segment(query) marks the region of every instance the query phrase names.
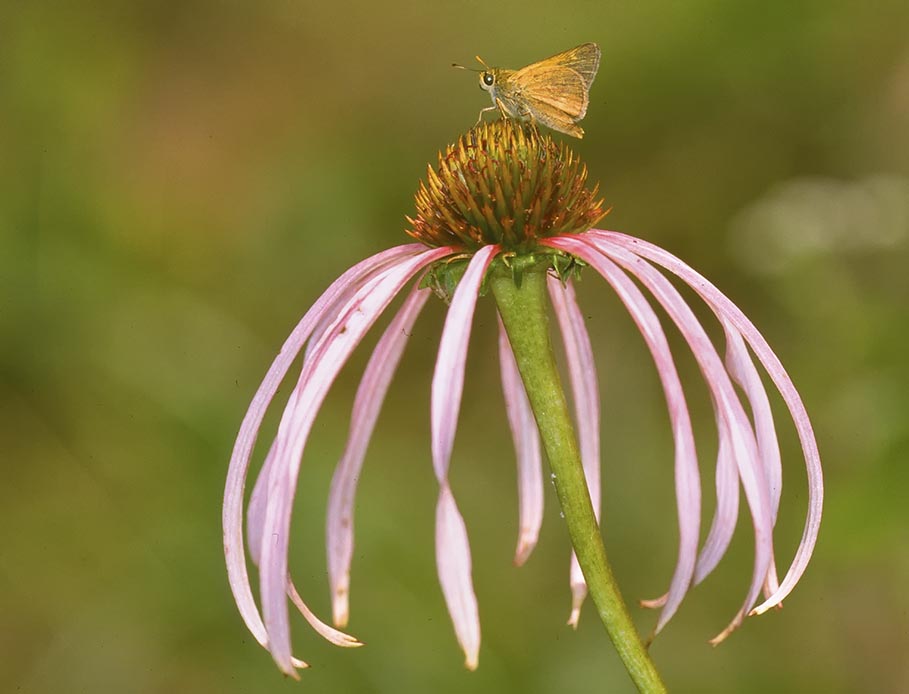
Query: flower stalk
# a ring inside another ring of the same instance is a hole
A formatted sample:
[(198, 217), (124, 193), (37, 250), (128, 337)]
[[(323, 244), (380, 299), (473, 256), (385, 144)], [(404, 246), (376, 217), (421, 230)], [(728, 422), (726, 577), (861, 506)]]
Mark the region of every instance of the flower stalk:
[(578, 445), (550, 341), (546, 292), (546, 272), (538, 270), (524, 273), (519, 287), (508, 270), (503, 268), (489, 276), (489, 281), (517, 363), (552, 471), (553, 480), (575, 552), (602, 622), (637, 688), (642, 692), (666, 692), (665, 687), (635, 627), (610, 567), (588, 490)]

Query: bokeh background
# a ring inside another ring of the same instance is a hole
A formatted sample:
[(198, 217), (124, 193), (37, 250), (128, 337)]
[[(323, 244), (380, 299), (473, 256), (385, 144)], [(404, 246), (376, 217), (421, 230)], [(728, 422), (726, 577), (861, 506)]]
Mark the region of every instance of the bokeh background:
[[(346, 3), (102, 1), (6, 3), (0, 9), (0, 388), (0, 691), (33, 694), (72, 692), (628, 692), (631, 686), (589, 605), (576, 634), (568, 628), (568, 544), (551, 488), (541, 543), (525, 568), (511, 566), (517, 516), (513, 456), (499, 391), (492, 306), (480, 302), (452, 471), (471, 536), (483, 631), (480, 669), (465, 672), (436, 579), (432, 544), (435, 492), (429, 453), (429, 382), (444, 307), (434, 301), (418, 325), (367, 458), (358, 506), (351, 631), (368, 644), (357, 651), (337, 650), (296, 620), (295, 651), (313, 664), (300, 684), (284, 678), (245, 630), (228, 591), (221, 548), (220, 503), (229, 451), (248, 402), (290, 327), (335, 276), (366, 255), (400, 242), (418, 180), (437, 151), (470, 126), (487, 100), (471, 76), (448, 68), (479, 53), (491, 64), (517, 67), (585, 41), (600, 42), (604, 56), (578, 150), (614, 210), (606, 226), (647, 238), (682, 256), (714, 280), (754, 319), (786, 364), (812, 414), (827, 474), (826, 512), (815, 560), (783, 611), (751, 620), (717, 650), (705, 644), (737, 610), (751, 573), (752, 546), (747, 519), (717, 573), (692, 592), (651, 651), (676, 692), (909, 692), (909, 515), (909, 360), (909, 5), (903, 1), (807, 1)], [(580, 288), (597, 352), (603, 407), (606, 542), (627, 599), (650, 598), (666, 589), (674, 563), (676, 536), (670, 433), (659, 386), (643, 342), (604, 284), (590, 275)], [(364, 344), (328, 399), (306, 453), (295, 519), (292, 566), (308, 600), (324, 617), (329, 615), (323, 540), (326, 488), (345, 439), (349, 408), (369, 346)], [(780, 410), (785, 483), (777, 540), (780, 562), (789, 560), (800, 536), (806, 503), (804, 470), (794, 431)], [(706, 394), (688, 357), (679, 351), (701, 437), (707, 514), (711, 509), (713, 428)], [(633, 607), (642, 632), (651, 630), (656, 615)]]

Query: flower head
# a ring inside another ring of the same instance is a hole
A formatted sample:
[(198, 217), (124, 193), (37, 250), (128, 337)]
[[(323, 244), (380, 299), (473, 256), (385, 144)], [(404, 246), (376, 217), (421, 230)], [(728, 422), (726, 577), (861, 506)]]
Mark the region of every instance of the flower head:
[[(327, 512), (328, 569), (335, 626), (343, 628), (348, 620), (356, 483), (381, 405), (415, 321), (434, 289), (450, 303), (441, 338), (431, 392), (431, 456), (439, 487), (436, 516), (436, 555), (440, 583), (468, 668), (476, 667), (480, 642), (478, 608), (472, 585), (470, 549), (466, 529), (447, 479), (459, 412), (472, 316), (487, 277), (505, 275), (518, 284), (526, 273), (547, 273), (547, 287), (564, 345), (581, 461), (594, 513), (599, 514), (600, 478), (599, 404), (594, 354), (573, 289), (573, 277), (583, 269), (602, 275), (628, 309), (650, 350), (664, 391), (672, 426), (679, 532), (678, 561), (665, 596), (643, 604), (662, 608), (655, 630), (659, 631), (673, 615), (687, 591), (710, 573), (724, 555), (736, 525), (741, 484), (755, 530), (755, 565), (742, 607), (714, 641), (722, 640), (750, 614), (761, 613), (780, 604), (801, 577), (813, 550), (820, 522), (823, 488), (817, 445), (802, 401), (777, 357), (750, 321), (725, 295), (681, 260), (648, 242), (618, 232), (590, 229), (604, 214), (595, 190), (586, 188), (586, 169), (569, 150), (533, 128), (505, 119), (474, 128), (446, 150), (417, 193), (417, 212), (408, 233), (421, 242), (395, 247), (360, 262), (337, 279), (305, 314), (275, 359), (243, 420), (229, 467), (223, 511), (224, 543), (230, 586), (247, 627), (288, 675), (306, 665), (291, 653), (288, 598), (323, 637), (340, 646), (360, 646), (360, 641), (320, 621), (305, 605), (294, 585), (288, 563), (289, 529), (301, 458), (314, 419), (336, 375), (365, 334), (398, 294), (411, 287), (368, 362), (353, 406), (348, 443), (333, 477)], [(539, 430), (506, 331), (500, 328), (499, 356), (506, 410), (517, 453), (520, 527), (514, 563), (523, 564), (534, 548), (542, 519), (543, 481)], [(802, 541), (781, 582), (778, 578), (771, 540), (781, 494), (781, 459), (772, 415), (755, 357), (782, 395), (800, 438), (809, 479), (808, 514)], [(719, 436), (716, 470), (717, 507), (706, 542), (699, 548), (701, 512), (698, 462), (686, 398), (661, 322), (644, 292), (652, 295), (689, 344), (710, 392)], [(266, 410), (299, 352), (305, 351), (300, 373), (250, 496), (243, 533), (245, 484), (254, 445)], [(686, 283), (710, 308), (725, 332), (725, 361), (696, 317), (664, 272)], [(571, 564), (572, 609), (569, 623), (576, 625), (588, 586), (574, 557)], [(247, 569), (247, 553), (259, 572), (261, 612), (254, 598)], [(754, 608), (762, 589), (765, 600)]]
[(428, 166), (426, 182), (421, 182), (416, 197), (417, 216), (408, 220), (412, 227), (407, 233), (428, 246), (458, 246), (473, 252), (484, 245), (498, 244), (504, 252), (531, 252), (541, 238), (587, 231), (605, 215), (595, 187), (591, 190), (586, 187), (587, 167), (563, 144), (558, 144), (535, 128), (510, 119), (479, 124), (438, 155), (438, 169)]

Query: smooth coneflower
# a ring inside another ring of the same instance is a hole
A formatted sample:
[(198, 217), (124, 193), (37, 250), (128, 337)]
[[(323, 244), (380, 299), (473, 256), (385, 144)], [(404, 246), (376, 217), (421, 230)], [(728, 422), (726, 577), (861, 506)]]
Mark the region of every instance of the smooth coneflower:
[[(672, 428), (679, 531), (678, 561), (664, 597), (642, 603), (661, 610), (654, 633), (672, 617), (688, 590), (712, 572), (729, 545), (738, 515), (740, 484), (751, 515), (755, 540), (754, 570), (741, 608), (713, 642), (720, 642), (750, 614), (759, 614), (781, 604), (802, 576), (814, 548), (820, 523), (823, 488), (818, 450), (806, 410), (782, 364), (749, 319), (709, 281), (667, 251), (630, 235), (592, 228), (606, 215), (596, 188), (587, 188), (587, 170), (572, 152), (530, 126), (506, 119), (476, 126), (443, 152), (419, 189), (408, 233), (417, 241), (378, 253), (344, 272), (311, 307), (288, 338), (265, 377), (241, 425), (229, 467), (223, 510), (224, 545), (230, 586), (246, 625), (286, 674), (307, 665), (292, 655), (288, 598), (322, 637), (340, 646), (360, 646), (360, 641), (318, 620), (297, 592), (288, 565), (289, 532), (301, 458), (314, 420), (335, 377), (368, 330), (401, 292), (407, 294), (370, 358), (354, 401), (348, 443), (333, 477), (327, 511), (328, 571), (335, 627), (347, 626), (356, 483), (381, 404), (419, 312), (434, 293), (449, 304), (434, 372), (431, 396), (431, 456), (439, 487), (435, 524), (437, 568), (443, 593), (468, 669), (478, 665), (480, 630), (467, 533), (447, 478), (457, 424), (472, 317), (479, 296), (491, 293), (499, 311), (499, 360), (508, 419), (517, 454), (520, 521), (515, 563), (524, 563), (537, 541), (543, 506), (542, 450), (546, 452), (574, 549), (570, 570), (572, 605), (569, 622), (575, 626), (588, 589), (637, 686), (656, 692), (661, 686), (614, 584), (597, 525), (600, 501), (599, 401), (593, 351), (572, 285), (580, 272), (601, 274), (625, 304), (652, 355), (665, 395)], [(809, 498), (805, 529), (797, 551), (782, 580), (778, 580), (772, 537), (781, 495), (781, 458), (769, 401), (755, 358), (780, 392), (798, 432), (807, 470)], [(706, 540), (700, 548), (701, 482), (688, 405), (661, 322), (646, 294), (654, 298), (690, 346), (710, 393), (717, 426), (716, 509)], [(302, 367), (248, 501), (244, 544), (243, 509), (249, 461), (268, 405), (301, 350)], [(725, 333), (725, 358), (721, 357), (699, 321), (666, 272), (688, 285), (710, 308)], [(549, 343), (548, 313), (552, 311), (560, 331), (574, 407), (569, 412)], [(254, 598), (247, 569), (247, 553), (259, 572), (260, 609)]]

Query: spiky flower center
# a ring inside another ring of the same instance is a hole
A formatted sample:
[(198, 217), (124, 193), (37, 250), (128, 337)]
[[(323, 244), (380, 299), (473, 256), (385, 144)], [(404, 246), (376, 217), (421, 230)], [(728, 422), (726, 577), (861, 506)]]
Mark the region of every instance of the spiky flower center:
[(538, 238), (584, 232), (605, 215), (601, 200), (596, 199), (598, 185), (591, 190), (586, 187), (587, 169), (567, 146), (555, 142), (549, 134), (542, 135), (535, 126), (506, 118), (477, 125), (439, 154), (438, 167), (428, 166), (426, 182), (421, 181), (416, 196), (416, 217), (406, 217), (411, 225), (408, 234), (430, 246), (460, 246), (471, 252), (486, 244), (499, 244), (507, 251), (525, 253), (533, 250)]

